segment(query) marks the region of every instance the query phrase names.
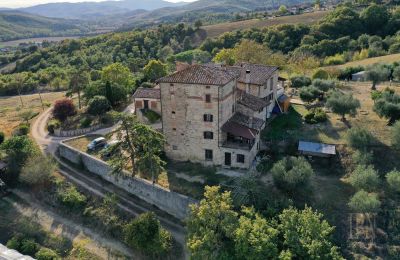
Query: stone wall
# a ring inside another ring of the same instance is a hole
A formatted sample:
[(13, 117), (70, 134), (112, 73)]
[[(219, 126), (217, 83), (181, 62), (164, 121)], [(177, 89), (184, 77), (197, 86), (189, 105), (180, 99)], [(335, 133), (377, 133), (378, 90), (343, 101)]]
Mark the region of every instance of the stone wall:
[(145, 180), (134, 177), (124, 177), (111, 174), (111, 167), (106, 163), (90, 155), (77, 150), (70, 146), (62, 142), (61, 141), (59, 148), (59, 153), (61, 157), (75, 164), (82, 165), (90, 172), (98, 175), (108, 181), (134, 195), (150, 204), (151, 204), (179, 219), (184, 219), (188, 216), (189, 204), (197, 203), (197, 201), (191, 198), (175, 192), (170, 191)]

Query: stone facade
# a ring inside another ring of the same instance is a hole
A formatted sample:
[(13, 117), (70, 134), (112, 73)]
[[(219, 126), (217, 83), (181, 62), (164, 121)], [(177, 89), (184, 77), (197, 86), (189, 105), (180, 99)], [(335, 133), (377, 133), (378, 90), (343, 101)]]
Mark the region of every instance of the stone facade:
[[(229, 68), (215, 68), (215, 75), (212, 69), (199, 65), (195, 65), (177, 72), (158, 81), (161, 92), (161, 106), (163, 133), (166, 137), (165, 151), (168, 157), (174, 160), (197, 162), (207, 165), (215, 165), (242, 168), (248, 168), (252, 166), (260, 145), (260, 132), (265, 126), (265, 120), (270, 116), (275, 103), (278, 79), (278, 70), (273, 71), (264, 84), (254, 84), (239, 82), (239, 75), (229, 78), (232, 74)], [(249, 106), (244, 102), (238, 102), (241, 97), (241, 91), (251, 95), (246, 97), (256, 100), (259, 106)], [(216, 80), (216, 84), (212, 84), (212, 77), (220, 77), (225, 80)], [(232, 71), (241, 72), (241, 67), (232, 67)], [(253, 125), (254, 120), (257, 124)]]

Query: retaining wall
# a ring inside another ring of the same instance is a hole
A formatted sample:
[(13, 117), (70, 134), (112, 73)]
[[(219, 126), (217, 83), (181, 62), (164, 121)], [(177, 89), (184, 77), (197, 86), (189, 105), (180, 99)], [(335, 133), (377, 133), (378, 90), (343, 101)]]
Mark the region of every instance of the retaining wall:
[(95, 125), (87, 128), (84, 128), (72, 130), (67, 130), (55, 129), (53, 135), (59, 137), (67, 137), (80, 136), (105, 127), (107, 126), (100, 124), (99, 125)]
[(150, 182), (136, 177), (118, 176), (111, 173), (112, 169), (107, 163), (88, 154), (80, 151), (62, 142), (61, 141), (59, 148), (59, 153), (61, 157), (75, 164), (82, 165), (90, 172), (98, 175), (117, 186), (153, 205), (175, 217), (182, 220), (188, 216), (189, 208), (189, 204), (197, 203), (197, 201), (191, 198), (164, 188), (158, 185), (154, 185)]

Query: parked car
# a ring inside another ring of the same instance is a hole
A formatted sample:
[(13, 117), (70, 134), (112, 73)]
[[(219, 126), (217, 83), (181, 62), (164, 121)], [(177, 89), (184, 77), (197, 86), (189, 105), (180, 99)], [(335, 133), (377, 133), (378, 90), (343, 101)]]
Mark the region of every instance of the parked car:
[(114, 140), (109, 143), (106, 144), (103, 149), (101, 153), (101, 157), (104, 159), (109, 159), (112, 155), (113, 152), (116, 145), (119, 144), (119, 141)]
[(104, 137), (100, 137), (95, 139), (88, 144), (87, 149), (89, 151), (94, 151), (103, 148), (107, 145), (107, 141)]

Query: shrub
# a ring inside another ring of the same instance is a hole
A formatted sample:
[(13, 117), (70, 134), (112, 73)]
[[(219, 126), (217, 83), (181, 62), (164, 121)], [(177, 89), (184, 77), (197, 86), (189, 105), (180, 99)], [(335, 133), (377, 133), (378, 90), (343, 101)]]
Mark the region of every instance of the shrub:
[(327, 116), (326, 112), (321, 108), (316, 108), (312, 109), (304, 116), (306, 123), (311, 124), (315, 124), (317, 123), (324, 122), (328, 119)]
[(346, 63), (346, 60), (343, 54), (335, 54), (337, 55), (333, 56), (326, 57), (324, 61), (324, 65), (338, 65)]
[(312, 81), (312, 85), (317, 88), (321, 91), (326, 92), (330, 90), (335, 88), (336, 84), (335, 81), (331, 80), (316, 79)]
[(154, 123), (158, 121), (161, 117), (159, 114), (151, 110), (148, 110), (144, 112), (144, 116), (149, 120), (149, 122), (153, 124)]
[(41, 184), (47, 182), (50, 178), (56, 167), (55, 163), (50, 157), (46, 157), (42, 155), (37, 155), (35, 156), (31, 156), (24, 165), (21, 171), (20, 179), (27, 184), (32, 185)]
[(61, 259), (59, 255), (54, 251), (48, 248), (46, 248), (42, 247), (35, 255), (36, 259), (39, 260), (56, 260)]
[(0, 130), (0, 145), (4, 142), (5, 138), (5, 136), (4, 132), (1, 132)]
[(94, 96), (90, 101), (89, 99), (87, 112), (92, 115), (97, 116), (104, 114), (109, 110), (111, 106), (109, 102), (106, 97), (102, 96)]
[(58, 198), (62, 204), (69, 208), (70, 209), (76, 210), (81, 208), (86, 204), (86, 200), (87, 200), (86, 196), (80, 193), (76, 188), (76, 187), (71, 185), (71, 186), (66, 187), (65, 189), (61, 188), (58, 189), (57, 194)]
[(25, 123), (23, 123), (19, 125), (18, 130), (18, 134), (21, 135), (26, 135), (28, 134), (30, 129), (30, 125)]
[(357, 165), (368, 165), (372, 163), (373, 161), (373, 154), (372, 152), (362, 151), (358, 151), (358, 150), (354, 152), (352, 156), (353, 163)]
[(154, 84), (150, 82), (143, 82), (140, 86), (140, 87), (145, 88), (153, 88), (153, 86)]
[(364, 150), (364, 151), (373, 143), (374, 139), (373, 135), (372, 135), (367, 129), (358, 127), (353, 127), (347, 131), (346, 138), (347, 142), (349, 146), (355, 149)]
[(310, 78), (305, 76), (295, 76), (290, 78), (292, 88), (298, 88), (311, 85), (311, 83), (312, 83)]
[(21, 244), (21, 237), (17, 235), (14, 235), (11, 239), (7, 241), (6, 246), (11, 249), (18, 250), (16, 251), (20, 250)]
[(286, 189), (290, 189), (297, 188), (301, 185), (308, 183), (310, 178), (314, 173), (312, 168), (310, 164), (302, 157), (287, 157), (276, 163), (275, 163), (271, 170), (272, 175), (275, 183), (278, 186)]
[(68, 117), (71, 116), (75, 115), (77, 112), (76, 108), (71, 99), (63, 99), (61, 100), (57, 100), (55, 103), (53, 111), (53, 115), (54, 117), (62, 122)]
[(351, 209), (357, 212), (362, 213), (374, 212), (374, 211), (378, 210), (381, 204), (376, 193), (369, 193), (363, 190), (360, 190), (351, 198), (349, 203), (348, 204)]
[(61, 127), (61, 123), (60, 121), (56, 119), (53, 119), (49, 121), (47, 125), (47, 129), (49, 133), (54, 134), (54, 130), (57, 129), (59, 129)]
[(92, 119), (88, 117), (85, 117), (81, 119), (80, 122), (80, 127), (82, 128), (86, 128), (90, 126), (92, 122)]
[(312, 76), (312, 79), (325, 79), (325, 80), (329, 78), (329, 74), (326, 70), (322, 69), (317, 69), (319, 70), (316, 70)]
[(398, 123), (395, 123), (392, 129), (392, 137), (391, 141), (393, 146), (398, 149), (400, 149), (400, 121), (396, 122)]
[(349, 178), (349, 182), (350, 182), (352, 186), (359, 190), (362, 189), (368, 191), (372, 191), (376, 190), (379, 185), (380, 182), (379, 177), (376, 171), (373, 167), (374, 166), (368, 166), (360, 165), (356, 167), (356, 168), (352, 173)]
[(135, 249), (140, 250), (147, 254), (154, 255), (161, 255), (167, 253), (171, 248), (172, 238), (170, 233), (161, 227), (160, 223), (156, 216), (153, 212), (148, 212), (140, 215), (125, 226), (124, 231), (124, 238), (127, 244), (131, 247)]
[(400, 172), (395, 170), (390, 172), (386, 175), (386, 180), (389, 186), (392, 190), (396, 192), (400, 192)]
[(318, 98), (321, 93), (321, 91), (315, 87), (313, 86), (309, 86), (301, 88), (300, 93), (300, 95), (299, 93), (301, 99), (306, 102), (311, 102)]
[(34, 256), (37, 252), (39, 249), (39, 247), (37, 243), (32, 239), (23, 239), (21, 243), (20, 250), (19, 250), (22, 254), (31, 255), (29, 256)]

